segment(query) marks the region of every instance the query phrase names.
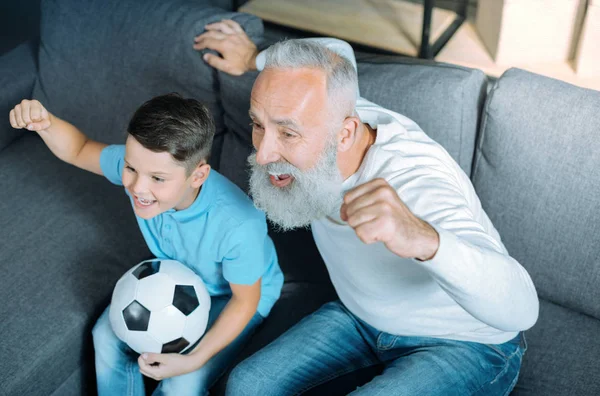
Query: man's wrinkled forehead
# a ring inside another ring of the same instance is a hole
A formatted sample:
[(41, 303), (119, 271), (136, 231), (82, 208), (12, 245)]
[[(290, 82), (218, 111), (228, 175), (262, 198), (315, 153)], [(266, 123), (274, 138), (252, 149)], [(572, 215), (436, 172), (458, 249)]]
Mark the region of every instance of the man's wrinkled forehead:
[(251, 111), (260, 118), (264, 112), (270, 117), (301, 120), (306, 116), (318, 117), (326, 109), (327, 101), (326, 78), (324, 72), (316, 69), (267, 69), (260, 73), (254, 85), (251, 96)]

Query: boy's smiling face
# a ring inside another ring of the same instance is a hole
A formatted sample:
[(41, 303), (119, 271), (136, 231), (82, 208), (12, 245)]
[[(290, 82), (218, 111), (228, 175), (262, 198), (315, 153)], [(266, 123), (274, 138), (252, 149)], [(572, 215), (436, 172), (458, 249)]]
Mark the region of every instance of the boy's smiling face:
[(210, 166), (205, 164), (197, 166), (190, 175), (187, 174), (185, 166), (175, 161), (168, 152), (154, 152), (144, 147), (133, 136), (128, 136), (126, 144), (125, 164), (122, 177), (123, 185), (129, 193), (134, 203), (134, 210), (137, 216), (145, 219), (149, 219), (171, 209), (182, 210), (190, 206), (196, 198), (200, 187), (206, 179), (210, 171)]

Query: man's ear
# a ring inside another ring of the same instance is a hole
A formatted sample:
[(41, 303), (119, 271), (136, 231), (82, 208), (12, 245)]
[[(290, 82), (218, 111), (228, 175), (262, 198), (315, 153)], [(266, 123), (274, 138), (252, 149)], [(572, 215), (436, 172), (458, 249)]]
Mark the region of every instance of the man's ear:
[(343, 126), (342, 130), (338, 134), (338, 150), (344, 152), (350, 149), (353, 145), (356, 140), (356, 134), (361, 121), (358, 117), (354, 116), (350, 116), (344, 119)]
[(209, 175), (211, 168), (209, 164), (202, 163), (197, 166), (194, 170), (191, 175), (191, 187), (195, 188), (199, 188), (205, 182)]

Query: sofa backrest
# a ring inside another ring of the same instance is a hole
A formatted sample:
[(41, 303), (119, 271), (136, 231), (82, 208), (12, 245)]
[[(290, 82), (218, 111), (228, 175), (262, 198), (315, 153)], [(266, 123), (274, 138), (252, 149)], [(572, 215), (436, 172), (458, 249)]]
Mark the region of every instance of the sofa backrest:
[(196, 98), (207, 104), (215, 118), (218, 132), (222, 130), (222, 115), (216, 83), (216, 71), (203, 61), (202, 54), (193, 49), (194, 36), (203, 32), (206, 24), (228, 18), (240, 23), (251, 37), (262, 36), (262, 22), (254, 16), (226, 11), (212, 7), (209, 0), (97, 0), (91, 1), (69, 0), (42, 0), (41, 40), (39, 52), (39, 76), (32, 95), (41, 101), (52, 112), (76, 125), (92, 138), (109, 143), (121, 143), (125, 141), (127, 124), (133, 113), (141, 104), (155, 96), (178, 91), (182, 96)]
[(509, 253), (523, 265), (531, 275), (540, 297), (600, 319), (600, 208), (600, 92), (580, 88), (555, 80), (517, 69), (510, 69), (499, 79), (488, 96), (473, 170), (473, 182), (484, 208), (502, 237)]
[(361, 95), (365, 98), (386, 108), (404, 115), (416, 122), (426, 134), (443, 146), (467, 174), (470, 176), (476, 137), (487, 85), (487, 79), (482, 71), (453, 65), (390, 56), (372, 55), (358, 58), (359, 83)]

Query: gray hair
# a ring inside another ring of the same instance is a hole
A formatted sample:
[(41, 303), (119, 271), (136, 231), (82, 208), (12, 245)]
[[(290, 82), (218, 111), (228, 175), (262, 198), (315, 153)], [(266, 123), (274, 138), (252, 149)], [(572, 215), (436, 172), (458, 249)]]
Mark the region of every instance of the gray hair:
[(288, 40), (279, 42), (266, 49), (266, 60), (264, 69), (275, 68), (286, 68), (290, 69), (307, 68), (315, 68), (325, 72), (328, 97), (332, 109), (343, 113), (344, 117), (355, 115), (355, 108), (358, 95), (358, 79), (356, 70), (351, 61), (345, 57), (340, 55), (323, 45), (310, 39), (302, 39), (298, 40)]

